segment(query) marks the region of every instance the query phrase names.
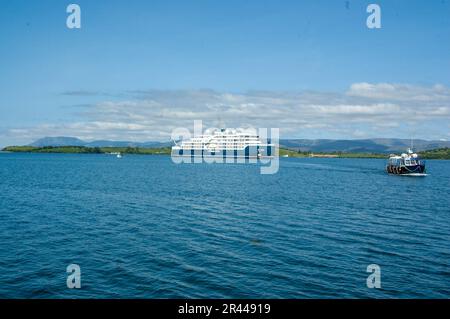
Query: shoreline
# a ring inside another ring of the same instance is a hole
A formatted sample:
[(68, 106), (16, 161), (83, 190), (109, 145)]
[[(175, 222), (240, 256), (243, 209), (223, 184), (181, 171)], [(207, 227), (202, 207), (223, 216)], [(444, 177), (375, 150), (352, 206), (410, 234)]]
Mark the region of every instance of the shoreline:
[[(22, 146), (8, 146), (0, 150), (0, 153), (34, 153), (57, 154), (101, 154), (108, 155), (120, 153), (124, 155), (171, 155), (171, 147), (153, 148), (125, 147), (95, 147), (73, 146), (66, 146), (56, 147), (48, 146), (44, 147)], [(279, 148), (279, 158), (354, 158), (387, 159), (389, 154), (376, 153), (350, 152), (313, 152), (299, 151), (283, 148)], [(418, 152), (423, 159), (435, 159), (450, 160), (450, 148), (437, 149)]]

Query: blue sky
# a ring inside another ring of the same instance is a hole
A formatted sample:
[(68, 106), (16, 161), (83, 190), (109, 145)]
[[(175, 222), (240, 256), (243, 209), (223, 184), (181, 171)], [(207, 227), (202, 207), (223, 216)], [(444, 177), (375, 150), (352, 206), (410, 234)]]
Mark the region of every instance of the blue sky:
[[(311, 0), (307, 1), (105, 1), (34, 1), (0, 0), (0, 146), (27, 143), (39, 137), (61, 135), (91, 139), (152, 140), (169, 138), (171, 129), (178, 126), (190, 126), (195, 118), (212, 124), (219, 118), (229, 126), (280, 127), (282, 137), (319, 138), (408, 137), (412, 134), (429, 139), (450, 139), (450, 0), (372, 1)], [(375, 30), (366, 28), (366, 6), (375, 2), (381, 6), (382, 28)], [(80, 4), (82, 29), (75, 30), (66, 28), (66, 6), (71, 3)]]

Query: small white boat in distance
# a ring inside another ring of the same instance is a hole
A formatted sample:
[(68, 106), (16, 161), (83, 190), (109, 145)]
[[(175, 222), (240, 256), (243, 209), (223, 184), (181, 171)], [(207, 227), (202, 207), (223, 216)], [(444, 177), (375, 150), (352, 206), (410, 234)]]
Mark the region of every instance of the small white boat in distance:
[(118, 158), (122, 158), (122, 156), (120, 152), (115, 156)]

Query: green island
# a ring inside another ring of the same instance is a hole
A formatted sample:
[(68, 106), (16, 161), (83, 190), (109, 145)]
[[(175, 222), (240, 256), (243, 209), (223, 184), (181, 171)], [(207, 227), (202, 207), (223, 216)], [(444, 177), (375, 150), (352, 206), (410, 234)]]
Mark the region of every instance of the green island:
[[(171, 155), (171, 147), (153, 148), (127, 147), (96, 147), (74, 146), (47, 146), (43, 147), (25, 146), (8, 146), (2, 149), (2, 151), (7, 152), (47, 153), (58, 153), (93, 154), (108, 154), (112, 153), (150, 155)], [(387, 158), (390, 154), (370, 153), (335, 152), (327, 152), (329, 153), (298, 151), (284, 148), (280, 148), (279, 153), (279, 157), (312, 158), (310, 157), (325, 158)], [(428, 150), (419, 152), (421, 158), (428, 159), (450, 159), (450, 148), (440, 148), (438, 149)]]
[(156, 155), (170, 155), (171, 151), (171, 147), (157, 148), (150, 148), (128, 147), (96, 147), (74, 146), (47, 146), (43, 147), (25, 146), (9, 146), (2, 149), (2, 151), (7, 152), (14, 152), (37, 153), (64, 153), (68, 154), (72, 153), (79, 154), (108, 154), (112, 153), (131, 154)]

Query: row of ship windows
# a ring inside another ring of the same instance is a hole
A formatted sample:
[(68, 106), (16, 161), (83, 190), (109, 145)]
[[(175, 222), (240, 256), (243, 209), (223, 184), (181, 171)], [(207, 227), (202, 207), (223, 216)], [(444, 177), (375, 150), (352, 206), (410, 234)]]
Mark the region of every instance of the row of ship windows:
[[(421, 161), (419, 159), (418, 161), (414, 160), (404, 160), (404, 165), (420, 165)], [(400, 160), (393, 159), (395, 160), (390, 160), (390, 163), (394, 165), (397, 165), (402, 164), (403, 161), (399, 159)]]
[(205, 144), (187, 143), (183, 143), (182, 146), (199, 146), (197, 147), (204, 146), (204, 147), (211, 146), (215, 146), (213, 145), (220, 146), (238, 146), (255, 145), (261, 145), (258, 143), (223, 143)]
[(252, 141), (210, 141), (206, 142), (200, 141), (187, 141), (183, 143), (196, 144), (232, 144), (241, 143), (239, 144), (246, 143), (260, 143), (260, 141), (259, 140), (256, 140)]
[(190, 142), (196, 143), (200, 143), (217, 142), (246, 142), (257, 141), (261, 141), (258, 139), (222, 139), (218, 140), (212, 139), (207, 141), (199, 140), (194, 140)]

